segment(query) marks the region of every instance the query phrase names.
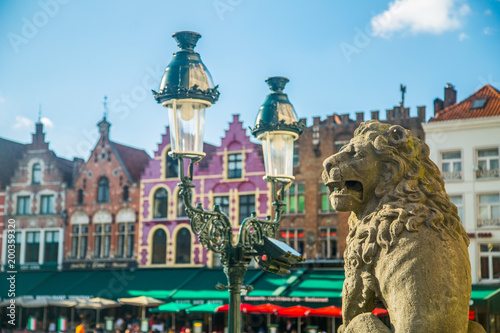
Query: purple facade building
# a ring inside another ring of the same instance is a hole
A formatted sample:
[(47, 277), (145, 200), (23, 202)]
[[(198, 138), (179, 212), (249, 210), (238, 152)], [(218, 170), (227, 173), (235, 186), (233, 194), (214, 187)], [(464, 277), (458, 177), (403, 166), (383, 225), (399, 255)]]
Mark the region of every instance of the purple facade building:
[[(203, 248), (191, 230), (189, 220), (185, 215), (184, 205), (178, 196), (178, 172), (177, 161), (168, 156), (170, 145), (169, 126), (162, 137), (162, 141), (145, 170), (141, 180), (141, 206), (139, 240), (139, 266), (144, 267), (162, 267), (215, 266), (219, 265), (217, 256)], [(215, 203), (228, 215), (233, 225), (234, 235), (236, 236), (242, 220), (255, 211), (259, 217), (264, 218), (271, 213), (270, 184), (263, 180), (265, 170), (260, 145), (251, 142), (238, 115), (235, 115), (218, 148), (205, 142), (204, 149), (206, 155), (200, 163), (195, 165), (193, 182), (196, 186), (193, 192), (193, 204), (201, 202), (205, 209), (212, 209)]]

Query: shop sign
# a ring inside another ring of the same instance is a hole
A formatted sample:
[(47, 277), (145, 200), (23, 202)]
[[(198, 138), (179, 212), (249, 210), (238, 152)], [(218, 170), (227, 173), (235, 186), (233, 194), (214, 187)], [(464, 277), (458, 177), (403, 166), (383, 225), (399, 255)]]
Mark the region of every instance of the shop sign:
[(126, 269), (137, 268), (137, 261), (86, 261), (82, 262), (63, 262), (63, 270), (97, 270), (122, 269)]

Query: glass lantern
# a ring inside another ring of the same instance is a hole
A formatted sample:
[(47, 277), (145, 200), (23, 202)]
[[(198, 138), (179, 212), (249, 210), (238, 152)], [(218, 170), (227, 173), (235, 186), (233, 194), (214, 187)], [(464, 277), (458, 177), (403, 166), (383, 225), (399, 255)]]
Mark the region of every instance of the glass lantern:
[(203, 144), (205, 120), (205, 110), (212, 105), (208, 101), (193, 99), (173, 99), (163, 104), (168, 110), (168, 114), (170, 127), (171, 149), (172, 153), (182, 154), (186, 156), (205, 156), (203, 149)]
[(262, 142), (262, 146), (266, 172), (266, 176), (275, 178), (281, 181), (289, 181), (294, 179), (293, 174), (293, 143), (298, 137), (297, 133), (285, 131), (266, 131), (257, 138)]
[(169, 126), (170, 126), (171, 153), (194, 159), (204, 157), (203, 144), (205, 120), (205, 110), (217, 101), (219, 96), (218, 86), (214, 86), (210, 72), (203, 63), (199, 54), (194, 51), (195, 46), (201, 35), (191, 31), (181, 31), (173, 34), (173, 37), (176, 41), (180, 49), (174, 54), (161, 80), (159, 91), (153, 91), (156, 101), (168, 109)]
[(289, 182), (295, 179), (293, 175), (293, 146), (294, 142), (302, 132), (304, 125), (297, 121), (297, 116), (293, 107), (288, 98), (287, 94), (282, 92), (289, 79), (277, 76), (266, 79), (266, 82), (269, 86), (271, 93), (267, 95), (265, 100), (259, 110), (252, 133), (256, 138), (262, 142), (262, 146), (267, 180), (274, 179), (283, 182)]

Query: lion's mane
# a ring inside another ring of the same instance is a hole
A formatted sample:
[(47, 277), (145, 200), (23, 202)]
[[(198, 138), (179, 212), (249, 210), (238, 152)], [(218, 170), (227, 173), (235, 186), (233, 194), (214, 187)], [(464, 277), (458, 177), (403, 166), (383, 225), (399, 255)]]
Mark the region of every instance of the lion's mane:
[(346, 268), (360, 269), (364, 272), (357, 276), (355, 284), (361, 283), (363, 287), (364, 303), (372, 296), (378, 297), (373, 272), (374, 259), (383, 251), (389, 252), (396, 246), (397, 242), (403, 231), (416, 232), (423, 226), (433, 230), (443, 239), (450, 237), (463, 240), (468, 247), (469, 238), (460, 224), (456, 206), (451, 203), (445, 191), (444, 184), (438, 168), (429, 158), (429, 148), (424, 142), (417, 138), (412, 136), (410, 131), (405, 130), (408, 134), (403, 138), (395, 138), (390, 135), (389, 130), (392, 126), (375, 121), (368, 121), (361, 124), (355, 132), (352, 142), (355, 146), (360, 145), (359, 149), (367, 149), (366, 145), (371, 145), (382, 166), (379, 179), (374, 194), (380, 199), (375, 211), (359, 221), (353, 213), (349, 219), (349, 231), (345, 256), (346, 262)]

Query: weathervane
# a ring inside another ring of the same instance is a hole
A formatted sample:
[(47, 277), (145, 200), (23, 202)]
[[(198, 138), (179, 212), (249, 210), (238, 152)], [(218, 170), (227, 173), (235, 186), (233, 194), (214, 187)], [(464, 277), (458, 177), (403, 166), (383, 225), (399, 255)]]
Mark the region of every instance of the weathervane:
[(400, 84), (400, 88), (402, 95), (402, 99), (400, 105), (401, 108), (405, 107), (404, 106), (404, 96), (406, 92), (406, 86), (405, 86), (402, 84)]
[(104, 119), (106, 119), (108, 112), (107, 100), (107, 96), (104, 96), (103, 106), (104, 108), (104, 115), (103, 113)]
[(42, 107), (41, 103), (40, 105), (39, 103), (39, 112), (38, 123), (42, 122), (41, 121)]

